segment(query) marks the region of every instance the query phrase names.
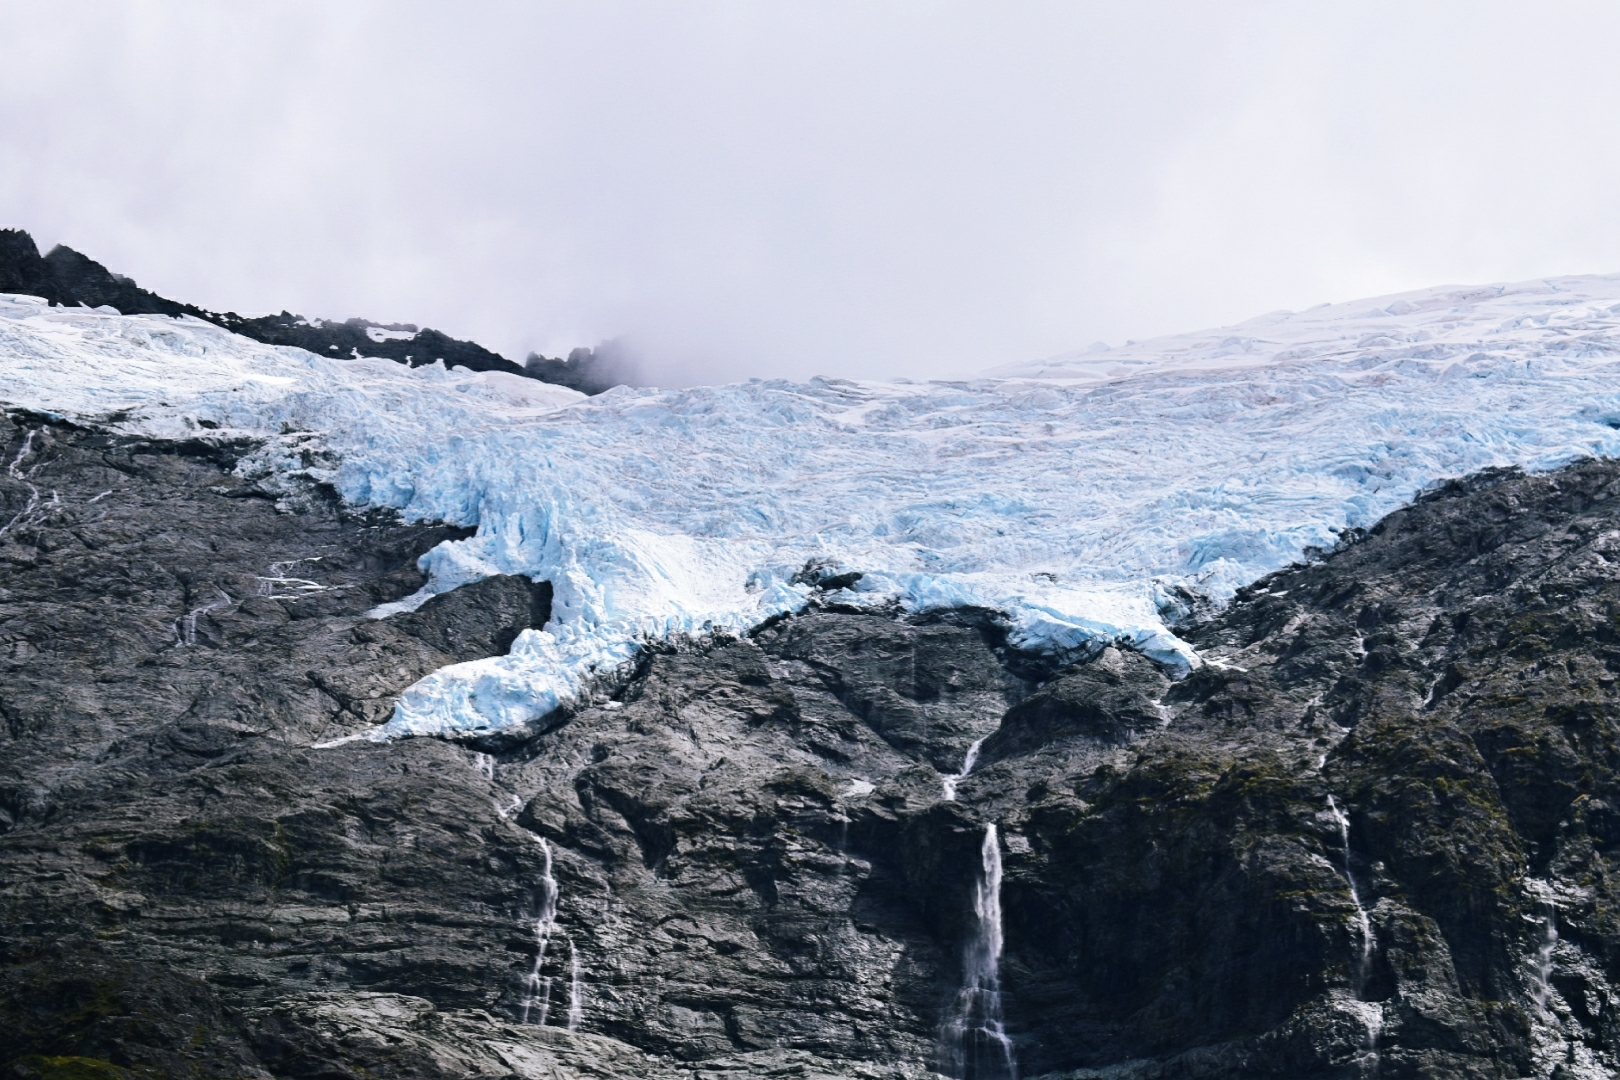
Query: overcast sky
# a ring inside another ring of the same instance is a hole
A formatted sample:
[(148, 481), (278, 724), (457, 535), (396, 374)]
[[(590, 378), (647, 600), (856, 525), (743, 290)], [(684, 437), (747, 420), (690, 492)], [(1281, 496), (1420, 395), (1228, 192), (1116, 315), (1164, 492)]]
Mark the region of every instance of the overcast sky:
[(476, 339), (514, 358), (625, 336), (666, 384), (760, 376), (947, 377), (1085, 347), (1240, 320), (1263, 312), (1439, 284), (1620, 270), (1620, 4), (1594, 3), (1077, 3), (670, 3), (199, 3), (0, 0), (0, 223), (28, 227), (44, 247), (64, 241), (161, 293), (214, 308), (412, 321)]

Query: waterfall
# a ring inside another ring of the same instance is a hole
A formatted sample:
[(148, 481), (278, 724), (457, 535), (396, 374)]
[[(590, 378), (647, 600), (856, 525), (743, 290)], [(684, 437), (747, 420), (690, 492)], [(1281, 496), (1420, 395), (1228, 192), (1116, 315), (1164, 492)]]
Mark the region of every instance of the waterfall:
[(1361, 942), (1359, 956), (1355, 965), (1356, 993), (1359, 998), (1363, 990), (1375, 942), (1369, 916), (1360, 898), (1351, 866), (1351, 853), (1348, 818), (1337, 806), (1333, 796), (1329, 795), (1327, 799), (1328, 807), (1337, 824), (1340, 833), (1344, 872), (1350, 895), (1356, 911), (1357, 925)]
[(25, 528), (38, 523), (61, 507), (61, 499), (58, 491), (52, 490), (50, 503), (43, 505), (40, 489), (28, 479), (44, 462), (38, 462), (26, 471), (21, 468), (22, 463), (33, 454), (32, 444), (37, 431), (28, 431), (15, 457), (7, 466), (7, 477), (25, 486), (30, 494), (23, 509), (0, 527), (0, 538), (15, 528)]
[[(1017, 1080), (1017, 1069), (1012, 1042), (1005, 1033), (999, 979), (999, 961), (1003, 945), (1000, 894), (1002, 868), (997, 825), (987, 824), (980, 849), (981, 863), (974, 885), (974, 930), (963, 952), (963, 984), (955, 999), (952, 1014), (943, 1031), (942, 1063), (946, 1072), (960, 1080)], [(977, 743), (970, 752), (962, 776), (969, 770), (977, 749)]]
[[(472, 755), (472, 767), (493, 786), (496, 782), (497, 762), (491, 754), (475, 751)], [(503, 819), (508, 819), (523, 806), (523, 799), (517, 794), (507, 790), (504, 803), (501, 799), (491, 799), (491, 805), (497, 815)]]
[(543, 976), (542, 971), (549, 940), (555, 928), (559, 890), (554, 875), (551, 849), (545, 839), (537, 838), (544, 853), (544, 868), (541, 880), (541, 892), (538, 912), (535, 924), (536, 953), (531, 972), (524, 979), (525, 995), (522, 1004), (522, 1023), (528, 1024), (531, 1011), (535, 1006), (539, 1007), (538, 1025), (546, 1025), (550, 1002), (551, 978)]
[(1337, 805), (1331, 793), (1327, 799), (1328, 808), (1338, 826), (1345, 878), (1356, 913), (1356, 922), (1360, 940), (1358, 953), (1353, 963), (1353, 1011), (1362, 1022), (1365, 1030), (1365, 1046), (1369, 1056), (1371, 1073), (1376, 1076), (1380, 1067), (1379, 1041), (1383, 1022), (1383, 1010), (1378, 1004), (1364, 1001), (1365, 984), (1369, 973), (1375, 942), (1369, 915), (1360, 898), (1351, 863), (1351, 851), (1348, 818)]
[[(550, 940), (557, 928), (557, 913), (560, 889), (553, 873), (553, 858), (549, 843), (543, 838), (535, 837), (544, 854), (544, 867), (541, 879), (538, 910), (534, 928), (536, 943), (535, 959), (529, 974), (524, 977), (521, 1022), (527, 1024), (534, 1009), (538, 1008), (537, 1025), (546, 1026), (549, 1015), (553, 978), (544, 974), (544, 967)], [(571, 936), (567, 938), (570, 974), (566, 1026), (569, 1031), (577, 1030), (583, 1020), (584, 993), (578, 954)]]
[(1613, 1071), (1595, 1070), (1588, 1071), (1576, 1068), (1579, 1058), (1588, 1056), (1578, 1044), (1579, 1025), (1567, 1016), (1567, 1004), (1551, 983), (1559, 937), (1552, 890), (1547, 882), (1529, 879), (1527, 891), (1537, 901), (1539, 930), (1533, 954), (1528, 958), (1526, 975), (1531, 1002), (1532, 1052), (1537, 1075), (1548, 1075), (1561, 1067), (1570, 1077), (1613, 1076)]
[(219, 598), (211, 603), (193, 609), (173, 623), (177, 644), (184, 647), (195, 646), (198, 620), (200, 616), (231, 607), (236, 602), (227, 594), (216, 586), (216, 592)]
[[(271, 563), (268, 568), (268, 574), (263, 576), (256, 575), (258, 596), (276, 599), (305, 596), (323, 592), (343, 589), (347, 586), (326, 586), (312, 580), (289, 577), (287, 572), (301, 563), (322, 561), (323, 555)], [(288, 590), (278, 593), (277, 589)]]
[(1601, 964), (1582, 954), (1578, 942), (1561, 936), (1558, 929), (1558, 896), (1550, 882), (1531, 878), (1526, 881), (1526, 891), (1536, 903), (1538, 914), (1524, 916), (1536, 925), (1533, 952), (1526, 960), (1523, 974), (1532, 1007), (1529, 1011), (1533, 1075), (1540, 1077), (1555, 1076), (1576, 1080), (1609, 1080), (1620, 1075), (1620, 1069), (1611, 1051), (1598, 1047), (1591, 1027), (1605, 1023), (1601, 1015), (1583, 1019), (1573, 1007), (1578, 999), (1567, 998), (1551, 978), (1561, 963), (1576, 967), (1588, 981), (1587, 1002), (1612, 1000), (1613, 990), (1601, 973)]
[(972, 771), (983, 743), (987, 740), (988, 736), (984, 736), (972, 743), (968, 749), (960, 772), (943, 777), (943, 796), (946, 801), (955, 801), (958, 783)]
[(1539, 1012), (1549, 1020), (1556, 1020), (1548, 1005), (1551, 992), (1550, 978), (1553, 967), (1553, 956), (1558, 940), (1555, 910), (1550, 903), (1542, 902), (1543, 939), (1536, 949), (1534, 961), (1532, 994)]
[(581, 979), (581, 970), (572, 938), (568, 940), (571, 976), (567, 1022), (567, 1029), (572, 1032), (577, 1030), (583, 1018), (583, 989)]

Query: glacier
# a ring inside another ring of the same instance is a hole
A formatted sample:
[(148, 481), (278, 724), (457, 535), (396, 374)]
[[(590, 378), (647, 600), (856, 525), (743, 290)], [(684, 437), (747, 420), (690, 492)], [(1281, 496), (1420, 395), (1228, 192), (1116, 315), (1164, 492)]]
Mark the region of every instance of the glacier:
[(758, 381), (681, 390), (619, 388), (594, 398), (512, 375), (327, 357), (243, 339), (202, 321), (51, 307), (36, 298), (0, 295), (0, 403), (155, 438), (222, 437), (259, 440), (237, 470), (292, 494), (309, 481), (330, 484), (350, 504), (476, 527), (476, 536), (438, 546), (421, 560), (430, 582), (416, 596), (373, 612), (380, 618), (487, 574), (522, 574), (554, 584), (553, 621), (519, 636), (508, 655), (441, 668), (405, 691), (391, 720), (363, 737), (483, 734), (522, 724), (590, 694), (652, 641), (744, 632), (823, 593), (843, 605), (918, 613), (968, 607), (1000, 612), (1014, 645), (1060, 656), (1123, 641), (1182, 671), (1200, 660), (1173, 632), (1173, 611), (1189, 595), (1219, 602), (1256, 579), (1379, 519), (1437, 481), (1498, 465), (1550, 470), (1581, 456), (1620, 454), (1620, 275), (1591, 275), (1485, 287), (1443, 288), (1267, 316), (1228, 328), (1076, 353), (950, 382)]

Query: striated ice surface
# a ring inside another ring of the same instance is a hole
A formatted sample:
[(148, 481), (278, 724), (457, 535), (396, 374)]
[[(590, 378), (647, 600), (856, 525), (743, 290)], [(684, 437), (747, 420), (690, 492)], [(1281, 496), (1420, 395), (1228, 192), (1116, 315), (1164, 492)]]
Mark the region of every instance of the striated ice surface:
[(326, 481), (353, 503), (478, 527), (475, 538), (442, 545), (423, 558), (431, 583), (395, 611), (490, 573), (522, 573), (554, 583), (553, 623), (520, 636), (509, 655), (445, 668), (412, 686), (374, 737), (501, 730), (576, 698), (650, 640), (714, 630), (740, 632), (807, 602), (806, 564), (864, 575), (836, 595), (845, 604), (923, 611), (971, 605), (1003, 612), (1016, 644), (1059, 653), (1122, 639), (1173, 666), (1199, 662), (1165, 622), (1180, 589), (1222, 600), (1238, 587), (1384, 515), (1436, 480), (1500, 464), (1550, 469), (1582, 455), (1620, 453), (1620, 274), (1424, 292), (1264, 317), (1234, 327), (1062, 357), (955, 383), (756, 382), (680, 391), (619, 389), (592, 399), (514, 376), (331, 358), (257, 344), (200, 322), (53, 309), (21, 297), (0, 298), (0, 401), (56, 414), (101, 419), (149, 436), (253, 435), (267, 442), (239, 467), (274, 482)]

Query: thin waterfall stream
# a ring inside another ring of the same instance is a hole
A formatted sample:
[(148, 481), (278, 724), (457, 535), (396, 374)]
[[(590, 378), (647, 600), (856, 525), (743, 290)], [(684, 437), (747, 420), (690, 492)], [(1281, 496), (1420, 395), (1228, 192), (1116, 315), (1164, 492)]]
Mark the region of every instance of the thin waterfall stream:
[(960, 782), (969, 775), (976, 763), (981, 747), (989, 736), (984, 736), (972, 743), (967, 750), (961, 771), (955, 774), (948, 775), (942, 778), (943, 792), (943, 798), (947, 801), (955, 801), (957, 796), (957, 787)]
[(1554, 954), (1558, 941), (1556, 910), (1550, 902), (1543, 901), (1541, 905), (1542, 941), (1538, 944), (1533, 961), (1533, 998), (1541, 1015), (1550, 1020), (1556, 1019), (1549, 1005)]
[(527, 1024), (533, 1009), (538, 1006), (539, 1012), (538, 1025), (545, 1026), (550, 1005), (551, 978), (542, 974), (549, 941), (555, 929), (559, 889), (553, 873), (552, 851), (545, 838), (536, 838), (544, 853), (544, 868), (541, 879), (539, 905), (535, 924), (536, 952), (531, 972), (524, 979), (525, 995), (522, 1004), (521, 1022)]
[(948, 1074), (963, 1080), (1017, 1080), (1017, 1066), (1013, 1045), (1005, 1030), (999, 979), (999, 962), (1003, 944), (1000, 893), (1002, 866), (997, 825), (987, 824), (980, 848), (980, 865), (974, 887), (974, 928), (963, 953), (963, 981), (943, 1032), (941, 1062)]
[[(1620, 1075), (1613, 1052), (1606, 1046), (1594, 1045), (1592, 1022), (1604, 1014), (1587, 1012), (1593, 1001), (1612, 1000), (1613, 989), (1607, 982), (1588, 982), (1583, 994), (1581, 988), (1590, 962), (1578, 942), (1560, 935), (1560, 891), (1552, 881), (1532, 878), (1526, 880), (1528, 898), (1535, 902), (1536, 913), (1523, 916), (1536, 926), (1531, 941), (1534, 951), (1524, 958), (1523, 973), (1530, 1002), (1531, 1048), (1534, 1076), (1583, 1080), (1609, 1080)], [(1562, 966), (1575, 978), (1560, 988), (1553, 976)]]
[[(522, 980), (521, 1023), (528, 1024), (534, 1011), (538, 1009), (537, 1025), (545, 1026), (549, 1017), (553, 978), (545, 974), (545, 964), (550, 942), (556, 931), (560, 888), (554, 873), (553, 853), (547, 839), (533, 836), (545, 856), (535, 911), (534, 933), (536, 945), (534, 961), (529, 972)], [(583, 1019), (584, 993), (579, 956), (572, 935), (565, 937), (568, 948), (569, 985), (566, 1024), (568, 1030), (577, 1031)], [(482, 776), (493, 783), (496, 778), (496, 761), (491, 754), (477, 752), (472, 755), (472, 767)], [(522, 805), (521, 797), (509, 793), (510, 806), (493, 803), (497, 814), (506, 819)]]
[(1369, 914), (1360, 897), (1352, 866), (1349, 820), (1330, 793), (1327, 798), (1327, 806), (1339, 830), (1344, 875), (1356, 914), (1356, 924), (1360, 940), (1359, 950), (1352, 963), (1352, 988), (1355, 1010), (1365, 1028), (1365, 1046), (1370, 1062), (1370, 1072), (1376, 1076), (1380, 1067), (1380, 1053), (1379, 1042), (1383, 1025), (1382, 1006), (1365, 1000), (1365, 991), (1375, 945), (1375, 938)]
[(567, 1020), (567, 1030), (577, 1031), (583, 1018), (583, 987), (581, 979), (581, 971), (577, 953), (572, 938), (568, 938), (569, 958), (571, 974)]
[[(941, 1065), (949, 1075), (965, 1080), (1017, 1080), (1017, 1064), (1012, 1042), (1006, 1034), (999, 981), (999, 962), (1003, 945), (1001, 900), (1002, 864), (997, 824), (986, 824), (973, 891), (974, 926), (963, 952), (963, 980), (941, 1035)], [(970, 774), (987, 735), (973, 742), (968, 748), (960, 772), (943, 777), (943, 799), (955, 802), (959, 782)]]
[(1348, 818), (1337, 805), (1331, 793), (1327, 798), (1328, 808), (1339, 829), (1345, 877), (1351, 898), (1355, 908), (1360, 941), (1360, 952), (1355, 965), (1356, 991), (1358, 998), (1363, 991), (1375, 942), (1369, 915), (1361, 900), (1351, 865), (1351, 853)]
[(1542, 1065), (1557, 1061), (1568, 1063), (1573, 1046), (1554, 1002), (1555, 992), (1551, 981), (1559, 939), (1556, 909), (1553, 904), (1550, 890), (1544, 887), (1531, 891), (1538, 900), (1540, 929), (1539, 938), (1529, 964), (1530, 995), (1535, 1007), (1532, 1023), (1537, 1057)]

